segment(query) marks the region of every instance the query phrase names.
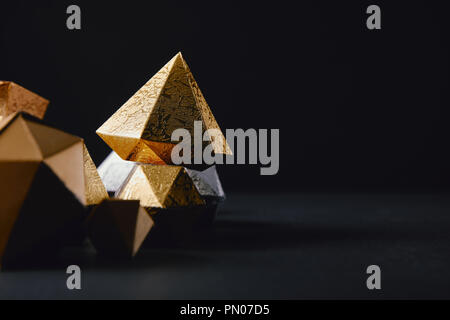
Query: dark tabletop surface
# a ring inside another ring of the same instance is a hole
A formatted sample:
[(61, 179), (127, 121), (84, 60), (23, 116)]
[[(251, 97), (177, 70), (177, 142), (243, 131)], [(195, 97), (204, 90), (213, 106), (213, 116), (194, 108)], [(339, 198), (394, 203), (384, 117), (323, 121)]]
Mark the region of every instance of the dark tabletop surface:
[[(77, 299), (123, 298), (128, 299), (253, 299), (340, 298), (450, 298), (450, 196), (443, 194), (326, 194), (320, 193), (264, 194), (241, 194), (231, 194), (220, 210), (211, 236), (198, 244), (176, 249), (144, 249), (131, 261), (106, 261), (96, 258), (91, 250), (70, 249), (64, 254), (62, 266), (29, 270), (3, 271), (0, 275), (0, 298)], [(82, 271), (82, 291), (69, 291), (66, 286), (66, 265), (78, 264)], [(381, 291), (369, 291), (366, 286), (366, 268), (373, 263), (381, 267)]]

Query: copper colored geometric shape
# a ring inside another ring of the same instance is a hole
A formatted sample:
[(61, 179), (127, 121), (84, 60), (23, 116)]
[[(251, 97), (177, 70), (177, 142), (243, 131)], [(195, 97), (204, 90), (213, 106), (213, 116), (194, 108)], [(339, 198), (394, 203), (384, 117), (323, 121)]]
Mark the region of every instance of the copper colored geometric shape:
[(26, 112), (38, 118), (43, 119), (44, 116), (49, 103), (48, 100), (28, 90), (13, 82), (5, 81), (0, 81), (0, 120), (5, 117), (13, 113), (20, 111)]
[(107, 194), (95, 169), (82, 139), (46, 125), (39, 120), (25, 113), (17, 113), (6, 117), (0, 124), (0, 202), (2, 206), (0, 213), (0, 265), (31, 259), (32, 253), (43, 254), (58, 245), (65, 237), (68, 226), (74, 226), (84, 218), (87, 206), (100, 202)]
[(98, 129), (97, 133), (122, 159), (153, 164), (172, 164), (171, 157), (171, 150), (177, 144), (171, 141), (172, 132), (177, 129), (184, 128), (194, 137), (194, 121), (202, 121), (202, 134), (209, 129), (217, 129), (221, 137), (211, 143), (215, 154), (231, 154), (231, 151), (207, 103), (181, 54), (179, 52)]
[(205, 204), (186, 171), (183, 167), (177, 166), (137, 164), (133, 171), (125, 183), (116, 195), (117, 198), (127, 200), (140, 200), (141, 206), (148, 208), (173, 208), (201, 206)]
[(153, 226), (153, 220), (144, 208), (140, 207), (139, 201), (115, 200), (105, 200), (93, 210), (87, 221), (88, 235), (92, 243), (99, 254), (103, 255), (125, 257), (134, 257)]
[(43, 162), (52, 169), (52, 170), (78, 199), (85, 206), (97, 204), (107, 196), (106, 190), (99, 176), (95, 166), (84, 143), (83, 139), (47, 125), (41, 121), (25, 113), (20, 112), (8, 116), (0, 122), (0, 164), (5, 161), (24, 161)]

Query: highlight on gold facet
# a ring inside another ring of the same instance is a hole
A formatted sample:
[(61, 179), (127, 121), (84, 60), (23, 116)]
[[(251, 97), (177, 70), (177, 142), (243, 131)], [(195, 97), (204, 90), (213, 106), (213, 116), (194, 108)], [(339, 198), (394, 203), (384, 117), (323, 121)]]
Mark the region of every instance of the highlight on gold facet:
[(211, 128), (219, 131), (223, 138), (212, 142), (213, 151), (218, 154), (231, 154), (231, 151), (209, 107), (181, 53), (178, 53), (97, 130), (97, 134), (123, 159), (145, 163), (160, 164), (171, 164), (171, 152), (175, 144), (171, 139), (172, 131), (182, 128), (187, 130), (194, 137), (194, 121), (201, 121), (203, 125), (203, 133)]
[(201, 206), (205, 203), (195, 186), (193, 182), (183, 167), (162, 165), (151, 165), (139, 164), (131, 174), (127, 182), (118, 193), (117, 198), (125, 200), (139, 200), (142, 206), (148, 208), (168, 208)]
[(91, 157), (85, 144), (83, 144), (83, 151), (84, 173), (85, 195), (87, 205), (93, 205), (98, 204), (105, 199), (109, 197), (106, 189), (100, 177), (96, 167)]

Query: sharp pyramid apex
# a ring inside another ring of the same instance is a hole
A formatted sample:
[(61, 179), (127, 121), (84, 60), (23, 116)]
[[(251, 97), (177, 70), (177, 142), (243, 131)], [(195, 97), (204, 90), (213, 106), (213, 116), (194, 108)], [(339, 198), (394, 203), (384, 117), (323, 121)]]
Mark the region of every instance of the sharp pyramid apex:
[[(214, 129), (221, 131), (186, 62), (183, 57), (181, 52), (179, 52), (142, 87), (97, 130), (97, 134), (122, 158), (127, 160), (153, 164), (171, 164), (170, 154), (174, 144), (171, 139), (172, 132), (180, 128), (187, 130), (193, 135), (195, 121), (203, 121), (205, 130)], [(214, 152), (232, 154), (222, 133), (220, 139), (214, 140)], [(135, 149), (135, 144), (140, 141), (146, 147)], [(118, 144), (111, 144), (113, 139)], [(149, 147), (153, 152), (148, 152)]]

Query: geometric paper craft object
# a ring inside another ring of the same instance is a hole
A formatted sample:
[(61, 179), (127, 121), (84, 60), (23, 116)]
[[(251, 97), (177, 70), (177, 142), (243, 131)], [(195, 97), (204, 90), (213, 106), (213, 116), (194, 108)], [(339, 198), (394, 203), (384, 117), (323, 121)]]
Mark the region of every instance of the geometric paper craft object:
[(206, 204), (201, 197), (194, 184), (184, 168), (179, 166), (137, 164), (130, 176), (116, 196), (120, 199), (129, 200), (140, 200), (140, 205), (146, 208), (172, 208), (202, 206)]
[[(107, 197), (107, 193), (94, 164), (84, 143), (83, 139), (47, 125), (41, 121), (27, 114), (20, 112), (8, 116), (0, 122), (0, 165), (7, 163), (15, 162), (30, 168), (36, 168), (41, 165), (48, 167), (64, 184), (84, 206), (97, 204)], [(20, 184), (20, 180), (13, 183)]]
[(0, 120), (5, 117), (13, 113), (20, 111), (26, 112), (38, 118), (43, 119), (45, 113), (49, 102), (48, 100), (28, 90), (13, 82), (5, 81), (0, 81)]
[(126, 161), (122, 159), (113, 151), (107, 157), (100, 165), (98, 168), (98, 172), (109, 194), (112, 196), (117, 192), (126, 180), (135, 165), (135, 162)]
[(35, 255), (42, 257), (53, 251), (64, 238), (69, 227), (81, 222), (86, 212), (85, 206), (98, 203), (107, 195), (82, 139), (46, 125), (39, 120), (25, 113), (17, 113), (6, 117), (0, 123), (0, 201), (1, 205), (0, 218), (0, 265), (6, 265), (35, 259)]
[(211, 143), (215, 154), (231, 154), (231, 151), (211, 111), (182, 55), (178, 53), (97, 130), (97, 134), (124, 160), (155, 164), (172, 164), (171, 157), (171, 151), (176, 144), (171, 141), (172, 131), (181, 128), (188, 130), (194, 142), (194, 121), (202, 121), (202, 134), (209, 129), (217, 129), (221, 136)]
[(101, 255), (125, 257), (134, 257), (138, 251), (154, 224), (152, 219), (145, 209), (139, 206), (139, 201), (109, 200), (104, 200), (101, 204), (96, 207), (88, 218), (87, 223), (88, 235), (97, 252)]
[(198, 171), (190, 169), (185, 169), (193, 181), (197, 189), (202, 197), (210, 198), (216, 200), (220, 202), (226, 199), (225, 193), (224, 192), (215, 166), (211, 166), (211, 167), (203, 171)]

